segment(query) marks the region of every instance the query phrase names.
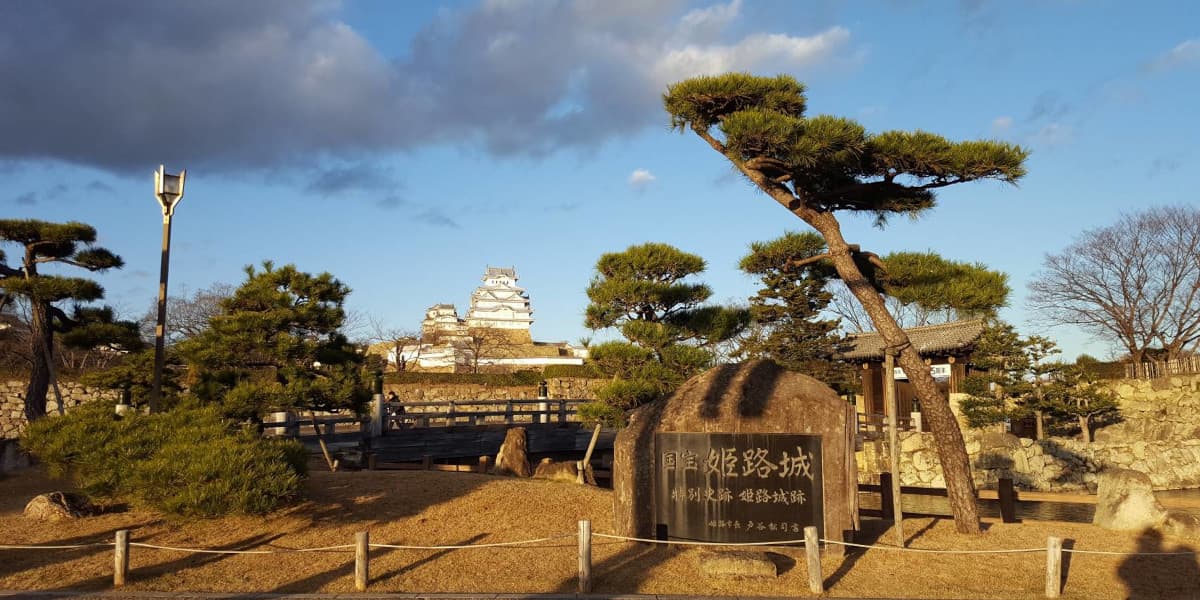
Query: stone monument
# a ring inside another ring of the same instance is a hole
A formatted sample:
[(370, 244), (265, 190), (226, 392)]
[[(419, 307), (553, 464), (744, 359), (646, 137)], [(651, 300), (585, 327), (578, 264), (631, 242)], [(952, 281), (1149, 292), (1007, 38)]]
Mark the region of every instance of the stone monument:
[(655, 537), (720, 542), (780, 541), (802, 539), (804, 526), (816, 525), (824, 539), (844, 539), (857, 530), (857, 479), (854, 452), (854, 408), (817, 379), (787, 371), (771, 361), (760, 360), (717, 367), (688, 381), (669, 398), (636, 409), (616, 439), (613, 483), (615, 529), (619, 535), (643, 538)]

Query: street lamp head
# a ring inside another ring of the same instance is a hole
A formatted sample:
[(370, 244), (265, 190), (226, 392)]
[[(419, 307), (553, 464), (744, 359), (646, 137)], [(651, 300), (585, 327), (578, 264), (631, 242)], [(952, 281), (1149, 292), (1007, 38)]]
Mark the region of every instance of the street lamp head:
[(165, 218), (172, 214), (176, 205), (183, 197), (186, 174), (186, 170), (181, 171), (178, 175), (166, 174), (164, 165), (160, 165), (159, 169), (155, 173), (155, 194), (162, 207)]

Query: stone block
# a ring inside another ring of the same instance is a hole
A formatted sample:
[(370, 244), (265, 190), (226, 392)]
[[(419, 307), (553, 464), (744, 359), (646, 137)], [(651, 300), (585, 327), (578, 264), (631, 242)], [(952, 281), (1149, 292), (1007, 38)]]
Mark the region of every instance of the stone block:
[(722, 578), (728, 577), (741, 578), (774, 578), (778, 576), (778, 569), (776, 564), (766, 552), (741, 551), (711, 551), (701, 553), (698, 560), (700, 572), (709, 577)]
[(1103, 528), (1115, 530), (1141, 530), (1158, 527), (1163, 524), (1167, 517), (1167, 512), (1153, 495), (1151, 478), (1142, 472), (1124, 469), (1113, 469), (1101, 473), (1097, 479), (1097, 503), (1093, 523)]

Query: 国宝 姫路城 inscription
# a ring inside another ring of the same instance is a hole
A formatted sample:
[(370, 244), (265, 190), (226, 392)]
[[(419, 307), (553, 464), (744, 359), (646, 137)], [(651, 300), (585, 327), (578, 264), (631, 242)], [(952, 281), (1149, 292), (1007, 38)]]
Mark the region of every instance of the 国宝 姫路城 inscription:
[(823, 501), (821, 463), (821, 437), (816, 435), (758, 433), (659, 433), (654, 436), (657, 462), (655, 508), (656, 534), (660, 537), (726, 543), (801, 540), (804, 527), (814, 525), (823, 533)]

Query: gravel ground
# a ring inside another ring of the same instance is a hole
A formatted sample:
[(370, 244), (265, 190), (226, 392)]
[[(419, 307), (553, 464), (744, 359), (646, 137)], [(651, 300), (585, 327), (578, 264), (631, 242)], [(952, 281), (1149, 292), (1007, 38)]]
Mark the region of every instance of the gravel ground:
[[(25, 502), (38, 493), (64, 487), (34, 470), (0, 479), (0, 544), (75, 544), (112, 541), (115, 530), (130, 529), (133, 542), (192, 548), (278, 550), (352, 544), (356, 532), (369, 531), (372, 543), (403, 545), (462, 545), (569, 536), (524, 547), (454, 550), (372, 549), (370, 592), (447, 593), (574, 593), (577, 520), (591, 519), (595, 533), (611, 532), (611, 491), (582, 486), (463, 473), (407, 471), (314, 473), (307, 483), (308, 501), (264, 517), (231, 517), (207, 520), (177, 520), (134, 508), (64, 523), (36, 523), (20, 516)], [(1043, 596), (1045, 555), (1039, 552), (1020, 554), (938, 554), (873, 550), (823, 555), (822, 568), (828, 596), (888, 598), (1030, 598)], [(133, 547), (129, 591), (353, 593), (353, 552), (344, 549), (325, 552), (227, 555), (191, 553)], [(596, 539), (593, 551), (594, 592), (601, 593), (795, 597), (809, 595), (803, 549), (771, 549), (781, 575), (769, 580), (707, 577), (698, 568), (700, 549), (649, 546)], [(987, 532), (978, 536), (957, 535), (948, 519), (917, 518), (904, 521), (911, 548), (931, 550), (984, 550), (1045, 547), (1047, 536), (1065, 537), (1067, 547), (1125, 553), (1193, 551), (1200, 541), (1110, 532), (1084, 524), (1059, 522), (987, 523)], [(1186, 556), (1068, 555), (1063, 598), (1200, 598), (1200, 563), (1194, 553)], [(111, 585), (112, 547), (99, 546), (65, 550), (0, 550), (0, 590), (105, 590)], [(866, 520), (859, 542), (886, 544), (894, 538), (884, 522)]]

